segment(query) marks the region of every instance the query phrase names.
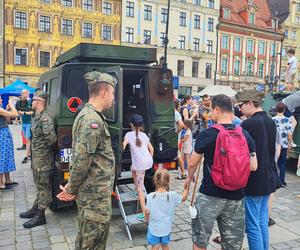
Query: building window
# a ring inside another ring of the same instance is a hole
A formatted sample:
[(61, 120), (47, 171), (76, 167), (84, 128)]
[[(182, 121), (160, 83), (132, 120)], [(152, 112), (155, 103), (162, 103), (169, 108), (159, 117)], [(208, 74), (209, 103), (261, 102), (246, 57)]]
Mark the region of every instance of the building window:
[(199, 63), (194, 61), (192, 63), (192, 77), (198, 77), (198, 73)]
[(300, 11), (300, 3), (298, 2), (296, 6), (296, 9), (299, 13)]
[(201, 4), (201, 0), (193, 0), (193, 4), (196, 5), (200, 6)]
[(82, 30), (82, 36), (86, 38), (92, 38), (93, 32), (92, 23), (84, 22), (83, 21)]
[(103, 2), (103, 8), (102, 12), (105, 14), (110, 15), (112, 14), (112, 4), (107, 2)]
[(194, 15), (194, 28), (196, 29), (200, 29), (200, 15)]
[(160, 38), (160, 45), (163, 46), (164, 46), (166, 34), (167, 33), (161, 32), (160, 35), (161, 33)]
[(205, 76), (206, 74), (206, 79), (211, 79), (212, 77), (212, 64), (210, 63), (206, 63), (206, 69)]
[(27, 49), (23, 48), (19, 49), (15, 49), (15, 65), (27, 65)]
[(126, 27), (126, 42), (131, 43), (135, 42), (134, 41), (134, 29), (129, 27)]
[(161, 23), (166, 23), (167, 22), (168, 10), (166, 8), (162, 8), (161, 11)]
[(208, 18), (208, 31), (213, 31), (214, 29), (214, 19), (212, 18)]
[(40, 0), (40, 2), (44, 3), (48, 3), (46, 4), (51, 3), (51, 0)]
[(265, 55), (265, 42), (261, 42), (260, 40), (259, 45), (259, 55)]
[(240, 60), (234, 60), (234, 75), (239, 76), (240, 74), (240, 67), (241, 63)]
[(50, 32), (51, 30), (51, 18), (48, 16), (40, 15), (39, 18), (39, 31), (44, 32)]
[(292, 40), (296, 40), (296, 31), (291, 31), (291, 33), (290, 37)]
[(222, 49), (229, 49), (229, 37), (226, 35), (222, 35)]
[(179, 36), (179, 49), (184, 50), (185, 48), (185, 36)]
[(187, 87), (183, 86), (185, 87), (180, 86), (179, 88), (179, 92), (178, 90), (180, 96), (191, 96), (192, 92), (192, 87)]
[(178, 76), (182, 76), (183, 78), (184, 74), (184, 60), (178, 60), (177, 63), (177, 74)]
[(73, 5), (73, 0), (61, 0), (61, 4), (64, 6), (68, 7), (72, 7)]
[(152, 20), (152, 6), (148, 5), (145, 5), (144, 8), (144, 20)]
[(82, 2), (83, 8), (84, 10), (91, 11), (93, 10), (93, 0), (83, 0), (83, 4)]
[(276, 54), (276, 44), (272, 43), (271, 45), (271, 49), (270, 56), (275, 56)]
[(199, 51), (200, 49), (200, 39), (198, 38), (194, 38), (193, 43), (193, 50), (195, 51)]
[(230, 10), (227, 8), (223, 8), (223, 18), (226, 19), (230, 19)]
[(223, 57), (221, 61), (221, 74), (227, 75), (225, 74), (227, 74), (228, 64), (228, 58), (227, 57)]
[(40, 51), (39, 63), (40, 65), (38, 66), (43, 67), (50, 67), (50, 52), (42, 51)]
[(73, 33), (73, 29), (72, 20), (64, 19), (62, 19), (62, 34), (65, 35), (72, 35)]
[(300, 25), (300, 16), (296, 16), (296, 24), (299, 25)]
[(253, 54), (254, 52), (254, 41), (252, 40), (247, 40), (247, 53)]
[(102, 27), (102, 39), (105, 40), (112, 40), (112, 36), (111, 27), (112, 26), (104, 25)]
[(289, 32), (287, 28), (286, 30), (285, 28), (284, 33), (285, 38), (289, 38), (288, 37)]
[(214, 7), (214, 0), (208, 0), (208, 7), (213, 9)]
[(247, 62), (246, 64), (247, 76), (253, 76), (253, 62)]
[(179, 15), (180, 20), (180, 24), (179, 22), (180, 26), (186, 26), (186, 13), (184, 12), (180, 12), (180, 17)]
[(211, 40), (207, 40), (207, 53), (208, 53), (212, 54), (213, 52), (213, 41)]
[(286, 48), (282, 48), (282, 56), (284, 59), (287, 55), (286, 50), (287, 52)]
[(261, 62), (259, 64), (258, 74), (259, 78), (264, 78), (264, 64), (265, 63)]
[(26, 29), (27, 27), (27, 13), (25, 12), (15, 11), (15, 27), (21, 29)]
[(255, 13), (250, 13), (249, 16), (249, 22), (250, 24), (254, 24), (255, 22)]
[(134, 2), (127, 1), (126, 4), (126, 16), (129, 17), (134, 17)]
[(241, 38), (237, 37), (235, 38), (234, 47), (234, 51), (239, 52), (241, 52)]
[(151, 44), (151, 31), (149, 30), (144, 30), (144, 44)]

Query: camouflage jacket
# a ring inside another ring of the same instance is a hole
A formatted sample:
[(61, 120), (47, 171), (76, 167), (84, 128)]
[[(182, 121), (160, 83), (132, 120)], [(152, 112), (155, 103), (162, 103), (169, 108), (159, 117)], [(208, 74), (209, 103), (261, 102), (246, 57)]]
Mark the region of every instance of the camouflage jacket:
[(93, 221), (106, 222), (110, 220), (111, 214), (111, 196), (115, 174), (115, 161), (112, 147), (110, 134), (108, 130), (108, 126), (103, 115), (97, 112), (92, 105), (87, 104), (78, 115), (74, 122), (72, 131), (73, 143), (73, 160), (71, 164), (70, 177), (68, 187), (68, 193), (77, 195), (77, 204), (80, 209), (84, 209), (86, 215)]
[(46, 108), (45, 110), (38, 114), (34, 114), (31, 121), (31, 127), (32, 137), (31, 141), (32, 161), (32, 169), (38, 171), (43, 171), (50, 170), (52, 166), (54, 158), (53, 149), (51, 146), (57, 141), (57, 136), (54, 129), (54, 124), (53, 119), (48, 112)]

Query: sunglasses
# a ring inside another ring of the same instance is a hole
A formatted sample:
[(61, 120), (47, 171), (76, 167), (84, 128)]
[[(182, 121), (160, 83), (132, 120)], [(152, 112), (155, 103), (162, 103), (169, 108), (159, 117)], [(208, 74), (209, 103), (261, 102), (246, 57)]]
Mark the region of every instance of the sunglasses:
[(249, 102), (250, 101), (244, 101), (246, 102), (242, 102), (241, 104), (238, 104), (238, 107), (241, 109), (243, 105)]

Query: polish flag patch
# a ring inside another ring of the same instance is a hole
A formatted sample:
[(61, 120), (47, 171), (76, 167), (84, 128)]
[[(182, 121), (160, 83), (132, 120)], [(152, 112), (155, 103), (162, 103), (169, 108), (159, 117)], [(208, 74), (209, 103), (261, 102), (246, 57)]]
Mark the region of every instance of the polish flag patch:
[(90, 128), (95, 129), (96, 129), (100, 126), (96, 123), (91, 123), (90, 126)]

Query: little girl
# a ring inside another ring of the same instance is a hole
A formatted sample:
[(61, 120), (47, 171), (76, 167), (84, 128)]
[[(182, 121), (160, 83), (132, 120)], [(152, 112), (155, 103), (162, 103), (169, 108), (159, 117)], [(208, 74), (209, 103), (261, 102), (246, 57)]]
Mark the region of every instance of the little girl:
[(155, 174), (154, 179), (154, 183), (156, 188), (156, 192), (151, 193), (147, 196), (146, 217), (147, 221), (149, 218), (149, 223), (147, 237), (148, 244), (152, 245), (152, 250), (159, 250), (160, 246), (164, 250), (169, 250), (168, 244), (170, 240), (170, 234), (174, 215), (176, 206), (187, 199), (188, 193), (188, 189), (184, 190), (182, 196), (173, 191), (169, 191), (170, 173), (165, 169), (158, 169)]
[(190, 120), (185, 120), (184, 123), (186, 130), (184, 137), (181, 140), (183, 144), (182, 150), (184, 161), (184, 162), (188, 163), (190, 156), (190, 155), (192, 151), (192, 139), (193, 141), (192, 134), (192, 121)]
[(153, 156), (154, 150), (147, 135), (143, 131), (142, 133), (143, 127), (143, 117), (137, 114), (132, 115), (132, 131), (126, 133), (123, 143), (123, 151), (129, 143), (130, 147), (130, 150), (132, 162), (131, 168), (132, 174), (134, 181), (135, 186), (138, 193), (140, 204), (144, 214), (145, 214), (145, 199), (143, 189), (144, 191), (144, 183), (145, 171), (151, 168), (153, 164)]

